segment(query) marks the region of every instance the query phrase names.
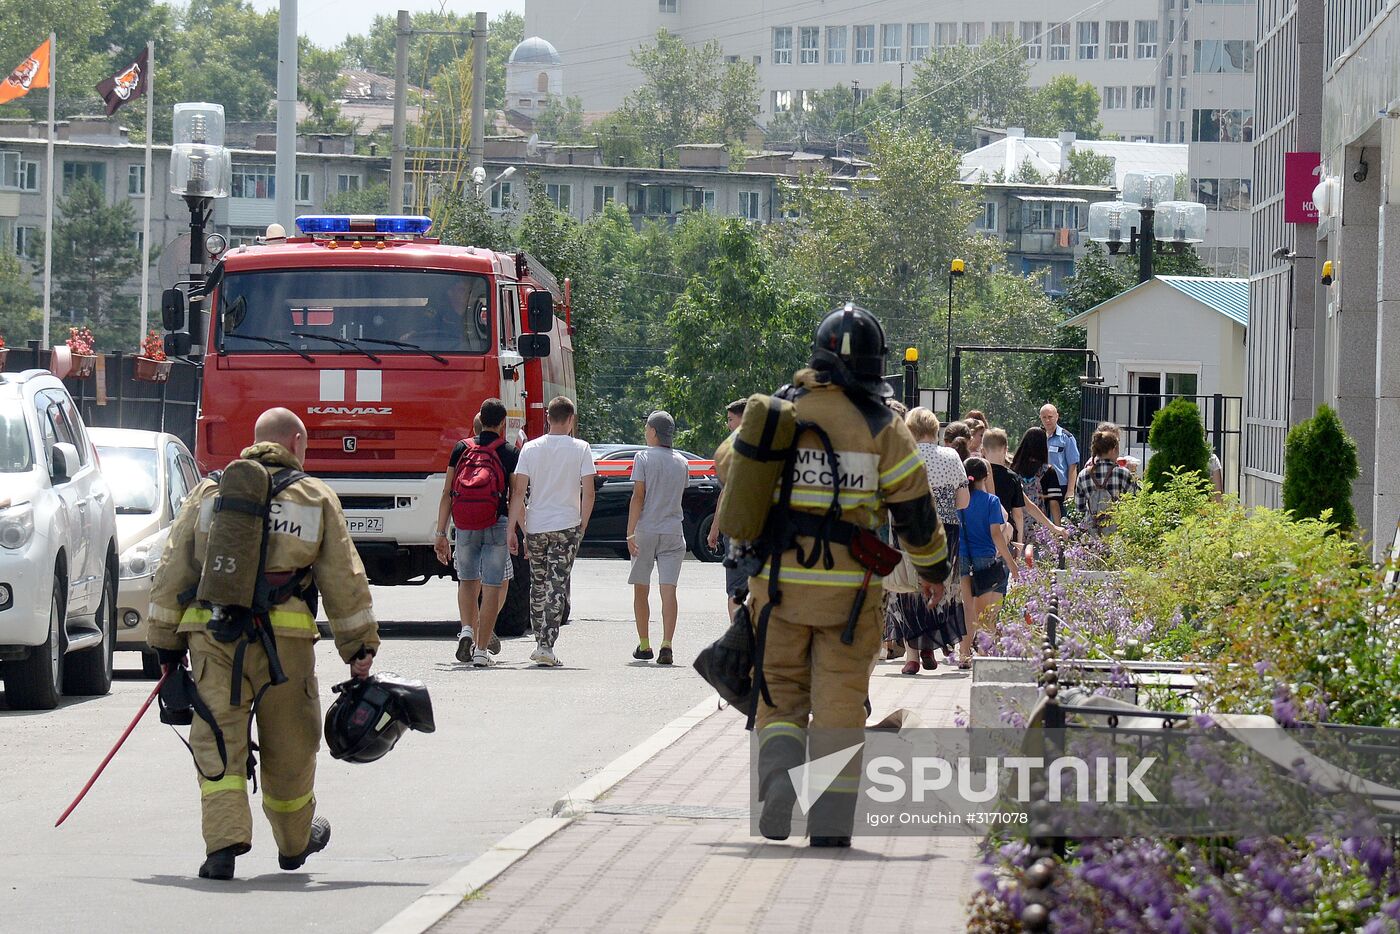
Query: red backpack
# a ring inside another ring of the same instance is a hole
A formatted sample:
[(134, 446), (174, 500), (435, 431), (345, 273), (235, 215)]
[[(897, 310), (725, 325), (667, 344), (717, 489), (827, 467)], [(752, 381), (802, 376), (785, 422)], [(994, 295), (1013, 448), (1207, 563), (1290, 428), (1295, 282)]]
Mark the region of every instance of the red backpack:
[(454, 525), (462, 530), (480, 530), (489, 528), (496, 524), (503, 501), (506, 487), (506, 473), (497, 452), (505, 442), (503, 438), (498, 438), (485, 445), (478, 445), (474, 439), (468, 439), (457, 465), (452, 490), (452, 514)]

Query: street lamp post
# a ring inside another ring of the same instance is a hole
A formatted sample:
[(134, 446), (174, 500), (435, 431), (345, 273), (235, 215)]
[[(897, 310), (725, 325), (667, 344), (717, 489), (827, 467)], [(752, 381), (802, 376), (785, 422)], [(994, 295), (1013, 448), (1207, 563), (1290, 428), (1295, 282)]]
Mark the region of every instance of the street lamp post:
[[(953, 296), (954, 279), (965, 275), (965, 262), (960, 258), (954, 258), (950, 264), (948, 278), (948, 296), (947, 329), (945, 360), (945, 380), (951, 389), (952, 326)], [(949, 418), (954, 415), (950, 411)]]

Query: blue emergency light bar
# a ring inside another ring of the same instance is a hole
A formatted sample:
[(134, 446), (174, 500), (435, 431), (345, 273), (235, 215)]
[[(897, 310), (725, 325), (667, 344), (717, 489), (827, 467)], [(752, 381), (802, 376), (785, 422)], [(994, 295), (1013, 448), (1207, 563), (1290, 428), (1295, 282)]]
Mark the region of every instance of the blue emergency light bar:
[(387, 215), (383, 216), (365, 215), (303, 215), (296, 218), (296, 226), (307, 235), (326, 234), (342, 234), (346, 235), (365, 234), (416, 236), (425, 236), (432, 224), (432, 219), (425, 216)]

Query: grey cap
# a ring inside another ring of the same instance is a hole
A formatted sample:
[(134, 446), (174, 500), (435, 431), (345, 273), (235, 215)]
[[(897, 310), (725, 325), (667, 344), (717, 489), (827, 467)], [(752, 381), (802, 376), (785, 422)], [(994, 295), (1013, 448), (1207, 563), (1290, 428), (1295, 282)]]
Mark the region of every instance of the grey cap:
[(667, 447), (671, 447), (675, 433), (675, 422), (671, 415), (663, 410), (658, 410), (653, 412), (648, 416), (646, 425), (654, 430), (660, 444)]

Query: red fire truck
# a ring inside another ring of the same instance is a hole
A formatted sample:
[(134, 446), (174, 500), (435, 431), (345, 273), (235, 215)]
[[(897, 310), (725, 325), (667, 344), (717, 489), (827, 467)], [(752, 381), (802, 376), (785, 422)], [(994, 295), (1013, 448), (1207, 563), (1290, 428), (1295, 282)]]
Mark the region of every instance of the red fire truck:
[[(567, 292), (529, 255), (442, 244), (428, 236), (428, 217), (309, 216), (296, 221), (303, 235), (238, 247), (223, 254), (212, 275), (196, 451), (201, 471), (222, 468), (250, 442), (254, 419), (269, 406), (287, 406), (303, 418), (310, 436), (305, 468), (337, 490), (372, 584), (414, 584), (450, 572), (433, 555), (433, 531), (452, 445), (468, 435), (482, 400), (496, 395), (507, 405), (510, 435), (534, 437), (544, 432), (544, 404), (556, 394), (575, 396)], [(556, 305), (565, 311), (564, 321), (554, 315)]]

